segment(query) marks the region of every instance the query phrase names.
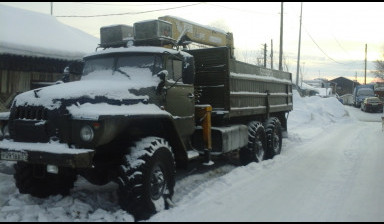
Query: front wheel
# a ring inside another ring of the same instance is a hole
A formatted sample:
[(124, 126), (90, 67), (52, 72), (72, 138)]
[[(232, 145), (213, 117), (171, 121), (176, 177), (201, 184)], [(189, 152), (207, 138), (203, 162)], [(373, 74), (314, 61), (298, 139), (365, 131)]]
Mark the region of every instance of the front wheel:
[(282, 129), (281, 124), (278, 118), (274, 117), (270, 117), (272, 118), (267, 119), (264, 124), (265, 129), (267, 138), (267, 157), (268, 159), (272, 159), (275, 155), (277, 155), (281, 153), (282, 143)]
[(129, 212), (138, 220), (148, 219), (153, 214), (169, 207), (169, 202), (174, 192), (175, 178), (175, 165), (172, 151), (168, 142), (162, 138), (154, 137), (146, 137), (135, 143), (135, 146), (129, 148), (129, 152), (125, 157), (123, 163), (120, 167), (118, 181), (119, 187), (118, 191), (119, 203), (121, 207)]

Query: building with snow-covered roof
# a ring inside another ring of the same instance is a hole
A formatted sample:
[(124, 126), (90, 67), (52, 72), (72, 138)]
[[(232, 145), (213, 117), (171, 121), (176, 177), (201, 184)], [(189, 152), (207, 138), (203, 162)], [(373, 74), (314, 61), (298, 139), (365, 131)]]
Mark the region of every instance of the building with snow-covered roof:
[(313, 87), (318, 88), (324, 88), (326, 83), (328, 83), (328, 80), (319, 78), (315, 78), (317, 79), (309, 80), (303, 80), (303, 82)]
[(297, 89), (301, 96), (313, 96), (317, 94), (319, 94), (319, 90), (316, 88), (310, 85), (303, 82), (300, 82), (302, 83), (298, 86), (295, 85), (296, 90)]
[(332, 87), (334, 88), (334, 92), (340, 96), (347, 94), (352, 94), (355, 87), (355, 86), (359, 85), (359, 83), (355, 81), (353, 81), (347, 78), (343, 77), (339, 77), (329, 81), (332, 83)]
[(80, 61), (84, 55), (94, 51), (99, 43), (99, 39), (88, 34), (82, 31), (59, 22), (54, 16), (11, 7), (0, 4), (0, 105), (0, 111), (4, 110), (5, 105), (9, 103), (15, 94), (39, 87), (56, 81), (61, 78), (64, 69), (68, 64)]

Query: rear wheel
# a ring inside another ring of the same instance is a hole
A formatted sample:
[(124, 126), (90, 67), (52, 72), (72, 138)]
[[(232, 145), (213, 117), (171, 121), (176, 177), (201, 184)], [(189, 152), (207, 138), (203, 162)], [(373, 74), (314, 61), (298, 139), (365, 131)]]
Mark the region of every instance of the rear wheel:
[(74, 186), (74, 182), (76, 181), (77, 177), (75, 170), (70, 168), (60, 167), (59, 168), (58, 174), (47, 173), (45, 165), (30, 164), (23, 162), (17, 162), (14, 166), (15, 170), (14, 177), (16, 184), (16, 186), (22, 194), (30, 194), (33, 196), (42, 198), (50, 196), (59, 194), (64, 195), (68, 195), (70, 191)]
[(266, 155), (265, 148), (266, 150), (266, 136), (264, 128), (262, 124), (262, 123), (255, 121), (248, 123), (248, 146), (241, 149), (240, 148), (239, 155), (240, 161), (242, 165), (246, 165), (253, 161), (258, 162), (260, 162), (264, 160)]
[(122, 165), (120, 166), (119, 175), (117, 182), (119, 185), (118, 193), (120, 206), (129, 212), (138, 220), (148, 219), (152, 215), (161, 210), (167, 209), (174, 191), (175, 179), (175, 165), (172, 151), (167, 141), (161, 138), (155, 137), (146, 137), (139, 141), (134, 146), (129, 149), (130, 152), (125, 157)]
[(274, 157), (276, 155), (280, 154), (282, 146), (282, 129), (281, 124), (278, 118), (274, 117), (271, 117), (265, 121), (264, 125), (266, 133), (267, 145), (267, 158), (270, 159)]

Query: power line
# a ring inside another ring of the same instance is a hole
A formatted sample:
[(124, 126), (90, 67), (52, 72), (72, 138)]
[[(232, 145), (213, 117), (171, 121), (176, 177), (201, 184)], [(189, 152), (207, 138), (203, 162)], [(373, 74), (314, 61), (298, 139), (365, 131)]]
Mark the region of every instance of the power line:
[(73, 3), (84, 4), (88, 5), (92, 5), (107, 6), (120, 6), (118, 7), (125, 6), (133, 7), (140, 6), (148, 6), (159, 5), (163, 5), (178, 4), (178, 2), (164, 3), (145, 4), (136, 5), (126, 4), (128, 3), (122, 4), (114, 4), (102, 3), (98, 3), (82, 2), (70, 2)]
[(74, 15), (68, 16), (55, 16), (58, 17), (76, 17), (81, 18), (98, 17), (112, 16), (127, 15), (133, 15), (146, 13), (160, 11), (170, 10), (180, 8), (188, 7), (197, 5), (202, 4), (205, 2), (200, 2), (195, 4), (187, 5), (176, 7), (161, 9), (151, 10), (139, 12), (133, 12), (121, 13), (111, 14), (97, 15), (81, 16), (83, 15), (78, 16)]
[[(329, 65), (330, 62), (323, 62), (310, 59), (306, 59), (302, 61), (306, 62), (311, 61), (308, 63), (316, 64)], [(357, 64), (356, 62), (347, 62), (349, 63), (345, 63), (347, 64), (345, 65), (353, 63), (354, 65), (358, 65)], [(363, 65), (364, 62), (359, 62), (359, 65)], [(292, 61), (296, 62), (298, 61), (294, 60)], [(351, 66), (353, 65), (349, 65), (347, 66)]]
[[(350, 58), (351, 56), (341, 45), (337, 39), (332, 32), (332, 35), (335, 40), (341, 49), (343, 49), (343, 50)], [(363, 63), (363, 62), (356, 60), (350, 60), (353, 61), (349, 63)]]
[(306, 29), (305, 26), (304, 28), (306, 32), (313, 42), (326, 57), (328, 57), (328, 58), (336, 63), (344, 65), (346, 65), (346, 64), (338, 62), (326, 54), (320, 47), (312, 37)]
[(332, 35), (335, 40), (341, 49), (343, 49), (344, 52), (349, 56), (350, 56), (348, 52), (344, 49), (336, 38), (332, 32)]
[(241, 9), (230, 7), (209, 3), (205, 3), (208, 5), (219, 7), (225, 8), (227, 9), (240, 11), (244, 12), (253, 13), (259, 14), (272, 15), (276, 15), (280, 14), (278, 12), (274, 13), (257, 12), (256, 11), (248, 10)]

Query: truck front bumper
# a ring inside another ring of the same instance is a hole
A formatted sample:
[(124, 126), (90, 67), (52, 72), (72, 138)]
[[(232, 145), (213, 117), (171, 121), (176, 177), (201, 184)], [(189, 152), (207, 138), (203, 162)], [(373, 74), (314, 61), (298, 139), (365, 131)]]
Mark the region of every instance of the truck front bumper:
[(69, 148), (68, 145), (59, 143), (34, 143), (14, 142), (10, 140), (4, 140), (0, 142), (0, 160), (17, 161), (22, 161), (30, 163), (52, 165), (75, 168), (88, 168), (92, 167), (92, 162), (94, 154), (94, 150), (90, 149), (77, 149)]

